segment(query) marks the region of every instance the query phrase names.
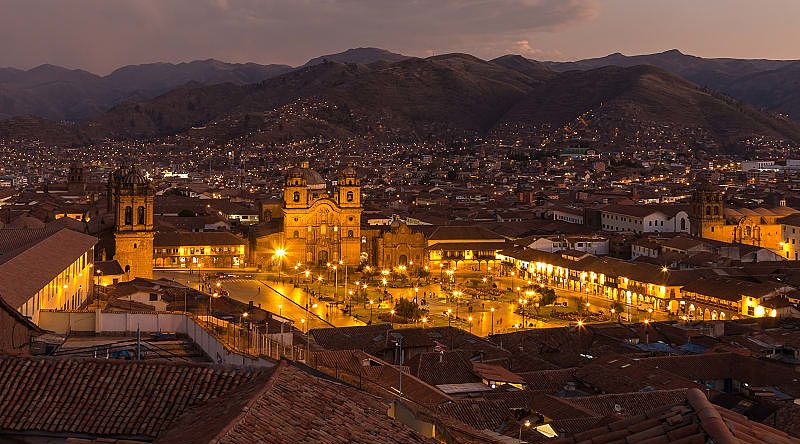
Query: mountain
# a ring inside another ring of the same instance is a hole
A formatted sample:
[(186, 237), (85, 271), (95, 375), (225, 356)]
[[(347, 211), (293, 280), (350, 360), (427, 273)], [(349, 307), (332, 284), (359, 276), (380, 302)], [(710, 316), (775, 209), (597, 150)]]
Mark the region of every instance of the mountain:
[(414, 132), (429, 124), (440, 124), (467, 130), (486, 130), (518, 100), (524, 96), (536, 82), (523, 74), (464, 54), (453, 54), (425, 59), (409, 58), (396, 63), (349, 64), (327, 61), (272, 78), (258, 84), (238, 86), (229, 84), (176, 90), (149, 101), (122, 104), (94, 121), (98, 127), (107, 128), (110, 134), (134, 137), (147, 137), (178, 132), (233, 114), (266, 112), (302, 99), (315, 99), (355, 110), (370, 121), (390, 123), (396, 128)]
[(493, 59), (490, 62), (522, 73), (534, 79), (545, 80), (556, 76), (556, 72), (549, 68), (547, 64), (526, 58), (520, 55), (513, 55), (509, 54)]
[(687, 79), (702, 86), (706, 86), (715, 89), (720, 89), (731, 81), (741, 77), (761, 72), (777, 69), (792, 63), (791, 61), (756, 59), (704, 58), (685, 54), (675, 48), (664, 52), (652, 54), (629, 56), (618, 53), (599, 58), (588, 59), (572, 62), (544, 62), (547, 66), (556, 71), (585, 70), (609, 66), (629, 67), (639, 65), (652, 65)]
[(293, 68), (286, 65), (230, 64), (211, 59), (178, 64), (158, 63), (123, 67), (104, 77), (81, 70), (73, 70), (52, 65), (42, 65), (26, 71), (9, 68), (0, 69), (0, 118), (27, 115), (34, 115), (55, 120), (79, 120), (98, 116), (113, 106), (125, 101), (149, 99), (190, 82), (208, 85), (230, 82), (236, 84), (253, 83), (288, 72)]
[(671, 126), (677, 131), (697, 132), (719, 144), (733, 144), (743, 139), (759, 136), (800, 141), (800, 130), (796, 124), (761, 111), (652, 66), (608, 67), (584, 71), (553, 72), (534, 62), (512, 56), (488, 62), (466, 54), (447, 54), (424, 59), (412, 58), (393, 63), (345, 64), (328, 61), (284, 74), (257, 84), (184, 87), (151, 100), (120, 105), (93, 122), (94, 127), (104, 129), (108, 137), (151, 137), (184, 132), (202, 138), (225, 141), (240, 137), (255, 137), (264, 142), (274, 131), (283, 140), (313, 136), (326, 137), (346, 135), (375, 136), (390, 129), (397, 134), (422, 137), (452, 130), (482, 133), (511, 125), (548, 125), (555, 128), (580, 120), (588, 125), (607, 125), (602, 129), (625, 128), (631, 135), (655, 127)]
[[(762, 137), (800, 141), (800, 130), (794, 122), (758, 109), (653, 66), (639, 65), (628, 67), (609, 66), (593, 69), (558, 72), (541, 63), (510, 54), (488, 62), (467, 54), (447, 54), (425, 58), (407, 58), (393, 62), (381, 60), (364, 63), (344, 63), (327, 60), (274, 76), (257, 83), (245, 82), (242, 74), (235, 74), (242, 81), (211, 84), (191, 81), (154, 98), (122, 102), (81, 125), (44, 128), (50, 133), (61, 130), (74, 139), (143, 138), (180, 134), (200, 142), (224, 143), (235, 142), (280, 143), (307, 138), (360, 138), (392, 140), (434, 137), (457, 137), (461, 134), (485, 134), (523, 127), (539, 132), (552, 130), (556, 141), (565, 128), (586, 130), (590, 135), (620, 135), (603, 142), (621, 148), (638, 145), (639, 137), (662, 137), (667, 145), (678, 136), (686, 145), (699, 141), (710, 147), (735, 147), (741, 140)], [(36, 121), (19, 126), (30, 136)], [(228, 71), (239, 72), (244, 68), (223, 64)], [(5, 130), (6, 137), (18, 135), (14, 127)], [(145, 79), (138, 83), (139, 87), (159, 83)], [(757, 84), (761, 72), (748, 77)]]
[(659, 68), (647, 64), (629, 67), (608, 66), (591, 70), (564, 72), (535, 88), (526, 98), (515, 105), (503, 119), (508, 122), (538, 122), (559, 126), (579, 120), (608, 125), (603, 129), (628, 127), (634, 132), (654, 126), (669, 125), (674, 128), (699, 129), (709, 134), (720, 143), (727, 144), (756, 135), (800, 141), (800, 127), (794, 123), (761, 111), (723, 95), (704, 88)]
[(368, 64), (381, 61), (386, 62), (398, 62), (411, 57), (391, 52), (383, 49), (370, 47), (363, 47), (359, 48), (354, 48), (338, 53), (325, 55), (317, 57), (311, 59), (300, 67), (307, 67), (323, 63), (324, 61), (343, 63), (364, 64)]
[(705, 58), (684, 54), (675, 49), (664, 52), (644, 55), (628, 56), (618, 53), (599, 58), (588, 59), (572, 62), (542, 62), (555, 71), (586, 70), (609, 66), (629, 67), (639, 65), (650, 65), (658, 67), (698, 84), (721, 92), (735, 98), (774, 112), (778, 112), (786, 114), (796, 121), (800, 121), (800, 83), (797, 75), (800, 70), (800, 62), (793, 60), (742, 59), (726, 58)]
[(800, 62), (794, 62), (778, 69), (761, 72), (742, 77), (725, 87), (724, 91), (728, 94), (744, 101), (770, 110), (788, 115), (796, 121), (800, 121)]
[(225, 83), (243, 84), (254, 83), (291, 71), (293, 68), (287, 65), (261, 65), (253, 63), (239, 64), (227, 63), (212, 59), (177, 64), (167, 63), (158, 63), (139, 65), (131, 65), (119, 68), (104, 78), (115, 89), (142, 91), (154, 96), (190, 82), (195, 82), (206, 85)]

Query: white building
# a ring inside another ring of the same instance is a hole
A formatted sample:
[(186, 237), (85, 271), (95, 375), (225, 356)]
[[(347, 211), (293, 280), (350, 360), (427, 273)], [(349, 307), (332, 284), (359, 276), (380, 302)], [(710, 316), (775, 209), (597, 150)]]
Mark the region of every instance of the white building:
[(688, 213), (683, 206), (661, 205), (649, 205), (645, 206), (629, 205), (609, 205), (601, 210), (601, 228), (606, 231), (639, 233), (656, 232), (690, 232), (690, 222)]
[(574, 224), (584, 224), (584, 218), (583, 211), (579, 209), (564, 207), (557, 207), (552, 210), (553, 218), (555, 220), (561, 221)]

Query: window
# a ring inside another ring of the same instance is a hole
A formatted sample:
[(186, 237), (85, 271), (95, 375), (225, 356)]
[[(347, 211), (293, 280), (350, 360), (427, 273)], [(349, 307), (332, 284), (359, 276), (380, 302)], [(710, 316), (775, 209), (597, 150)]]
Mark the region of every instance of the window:
[(711, 208), (710, 206), (706, 206), (705, 213), (708, 216), (712, 215), (711, 214)]
[(141, 225), (145, 224), (145, 209), (142, 205), (137, 208), (137, 224)]
[(348, 191), (346, 194), (346, 198), (347, 202), (353, 202), (354, 200), (354, 195), (353, 191)]
[(354, 234), (353, 230), (348, 230), (347, 235), (347, 237), (351, 238), (355, 235)]
[(300, 193), (299, 191), (295, 191), (293, 194), (293, 201), (295, 202), (299, 202), (300, 200)]
[(295, 230), (293, 233), (293, 238), (299, 238), (299, 231)]
[(132, 225), (133, 223), (133, 210), (131, 206), (126, 206), (124, 210), (124, 224), (127, 225)]
[(718, 215), (719, 215), (719, 208), (718, 206), (714, 206), (714, 211), (713, 211), (715, 216)]

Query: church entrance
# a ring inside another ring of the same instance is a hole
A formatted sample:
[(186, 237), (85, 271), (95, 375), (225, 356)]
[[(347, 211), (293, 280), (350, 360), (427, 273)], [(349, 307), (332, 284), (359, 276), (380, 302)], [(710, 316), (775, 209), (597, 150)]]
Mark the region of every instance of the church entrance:
[(325, 250), (320, 250), (318, 254), (318, 263), (317, 265), (321, 267), (326, 265), (329, 261), (328, 256), (328, 252)]
[(406, 255), (400, 255), (399, 258), (399, 265), (405, 266), (405, 264), (406, 266), (408, 261)]

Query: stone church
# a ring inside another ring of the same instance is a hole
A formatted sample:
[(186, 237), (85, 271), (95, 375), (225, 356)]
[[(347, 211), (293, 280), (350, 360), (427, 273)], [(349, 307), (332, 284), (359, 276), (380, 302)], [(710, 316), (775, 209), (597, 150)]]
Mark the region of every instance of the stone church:
[(354, 168), (348, 167), (342, 170), (333, 187), (329, 191), (325, 181), (319, 173), (309, 167), (308, 162), (303, 162), (300, 166), (292, 168), (288, 173), (284, 187), (283, 205), (281, 209), (283, 224), (281, 232), (281, 243), (286, 252), (285, 260), (287, 264), (303, 263), (321, 266), (329, 263), (343, 263), (350, 266), (358, 265), (361, 261), (361, 216), (362, 210), (360, 180)]
[(690, 217), (692, 234), (704, 238), (723, 242), (744, 244), (768, 248), (780, 252), (782, 239), (780, 218), (800, 212), (798, 210), (784, 206), (773, 208), (739, 208), (735, 209), (724, 207), (722, 192), (716, 187), (703, 180), (693, 192), (690, 203)]

